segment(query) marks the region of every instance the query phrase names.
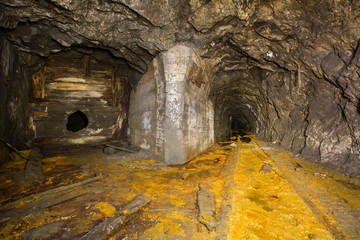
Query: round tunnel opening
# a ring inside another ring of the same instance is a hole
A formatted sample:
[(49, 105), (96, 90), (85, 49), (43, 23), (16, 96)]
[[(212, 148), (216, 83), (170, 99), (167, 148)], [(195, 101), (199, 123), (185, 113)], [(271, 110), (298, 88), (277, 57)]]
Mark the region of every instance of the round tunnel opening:
[(231, 129), (237, 131), (250, 131), (251, 133), (252, 129), (253, 131), (251, 123), (244, 115), (243, 117), (235, 116), (233, 115), (231, 118)]
[(246, 125), (244, 125), (244, 122), (236, 118), (232, 118), (231, 127), (232, 130), (250, 130), (247, 128), (250, 128)]
[(249, 129), (251, 129), (249, 120), (245, 118), (239, 118), (232, 116), (231, 119), (231, 136), (239, 136), (242, 143), (247, 143), (251, 142), (251, 138), (246, 136), (251, 130)]
[(66, 126), (68, 131), (76, 132), (82, 129), (87, 127), (88, 123), (88, 119), (86, 115), (82, 112), (79, 110), (73, 113), (68, 116), (68, 120)]

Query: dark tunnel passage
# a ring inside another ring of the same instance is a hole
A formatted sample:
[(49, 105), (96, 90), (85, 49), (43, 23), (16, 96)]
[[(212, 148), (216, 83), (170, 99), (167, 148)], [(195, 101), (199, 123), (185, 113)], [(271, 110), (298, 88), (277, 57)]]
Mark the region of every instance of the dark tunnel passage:
[(249, 119), (246, 115), (240, 114), (242, 115), (236, 114), (232, 114), (231, 117), (231, 130), (240, 130), (252, 132), (254, 131), (254, 128), (252, 127), (254, 123), (249, 120)]
[(254, 105), (256, 106), (257, 103), (240, 103), (241, 99), (240, 95), (238, 98), (233, 101), (228, 103), (229, 105), (228, 107), (230, 112), (229, 112), (231, 119), (231, 130), (241, 130), (251, 132), (257, 134), (258, 134), (259, 128), (258, 126), (260, 117), (258, 117), (260, 113), (252, 112), (255, 111)]

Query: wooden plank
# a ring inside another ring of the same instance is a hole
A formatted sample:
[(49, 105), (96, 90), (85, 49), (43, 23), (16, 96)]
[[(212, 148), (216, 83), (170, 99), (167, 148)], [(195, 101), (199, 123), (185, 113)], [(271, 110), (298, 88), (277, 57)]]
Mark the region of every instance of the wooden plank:
[[(46, 69), (46, 73), (50, 76), (70, 76), (68, 75), (77, 76), (81, 76), (86, 77), (85, 73), (86, 69), (82, 67), (83, 68), (77, 68), (66, 66), (47, 66)], [(107, 78), (112, 77), (112, 71), (107, 69), (103, 69), (105, 70), (91, 70), (90, 72), (90, 76), (96, 78)]]
[(99, 98), (104, 99), (105, 96), (107, 91), (93, 91), (89, 92), (83, 91), (67, 91), (53, 90), (49, 90), (48, 95), (47, 94), (48, 99), (53, 100), (60, 99), (58, 100), (70, 98), (73, 99), (85, 99), (94, 98), (98, 99)]
[(20, 208), (11, 209), (11, 210), (4, 213), (0, 216), (0, 224), (7, 221), (11, 219), (13, 220), (27, 215), (33, 212), (37, 212), (48, 207), (55, 205), (83, 195), (88, 194), (89, 193), (83, 192), (75, 192), (63, 193), (59, 194), (54, 195), (56, 196), (51, 196), (49, 197), (35, 202)]
[(48, 117), (48, 113), (46, 112), (30, 112), (29, 115), (30, 116), (42, 118), (43, 117)]
[(24, 173), (24, 180), (27, 182), (31, 183), (37, 181), (41, 181), (41, 183), (44, 179), (43, 178), (42, 162), (43, 156), (40, 149), (38, 148), (33, 148), (30, 153), (29, 157), (28, 157)]
[(53, 78), (54, 83), (55, 82), (70, 83), (80, 83), (87, 84), (100, 85), (111, 86), (112, 84), (112, 78), (102, 78), (84, 77), (80, 77), (68, 76), (70, 77), (65, 77)]
[(216, 226), (216, 222), (215, 213), (216, 212), (215, 205), (215, 198), (213, 192), (206, 188), (202, 185), (199, 184), (199, 190), (197, 193), (197, 204), (199, 211), (198, 218), (199, 222), (200, 222), (205, 225), (208, 230), (211, 231), (215, 230)]
[(136, 153), (136, 152), (126, 148), (117, 146), (115, 145), (109, 144), (105, 144), (105, 146), (116, 149), (123, 151), (129, 152), (132, 153)]
[(12, 145), (0, 138), (0, 141), (4, 143), (11, 151), (13, 151), (19, 156), (24, 159), (26, 159), (21, 152), (14, 147)]
[(113, 233), (117, 231), (121, 226), (128, 222), (131, 217), (137, 213), (151, 201), (145, 196), (139, 196), (129, 204), (124, 207), (117, 212), (115, 216), (108, 219), (104, 221), (98, 225), (82, 237), (81, 236), (80, 240), (91, 240), (95, 239), (99, 240), (106, 239)]
[(6, 204), (2, 206), (0, 206), (0, 210), (3, 210), (12, 207), (21, 203), (24, 203), (29, 201), (33, 201), (40, 198), (43, 198), (50, 195), (64, 191), (75, 188), (75, 187), (82, 186), (89, 183), (100, 180), (103, 180), (103, 176), (100, 172), (99, 175), (95, 177), (88, 179), (72, 184), (48, 190), (48, 191), (43, 192), (31, 195), (17, 200)]
[(46, 89), (49, 90), (53, 90), (72, 91), (111, 91), (111, 86), (108, 86), (96, 84), (90, 84), (86, 82), (84, 83), (76, 83), (70, 82), (72, 83), (66, 82), (52, 82), (47, 84), (46, 85)]

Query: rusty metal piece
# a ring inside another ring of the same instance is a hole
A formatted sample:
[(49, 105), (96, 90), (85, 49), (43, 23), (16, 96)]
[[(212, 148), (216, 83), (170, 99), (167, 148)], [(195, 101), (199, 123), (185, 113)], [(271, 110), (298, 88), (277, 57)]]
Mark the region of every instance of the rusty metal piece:
[(202, 84), (203, 74), (203, 70), (202, 68), (197, 66), (196, 63), (192, 63), (192, 64), (189, 71), (188, 76), (189, 80), (194, 84), (200, 88)]

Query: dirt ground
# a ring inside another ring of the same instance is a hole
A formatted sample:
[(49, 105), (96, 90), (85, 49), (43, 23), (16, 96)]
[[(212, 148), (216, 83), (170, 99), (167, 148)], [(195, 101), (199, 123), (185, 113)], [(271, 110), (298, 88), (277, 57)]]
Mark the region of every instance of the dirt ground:
[[(25, 159), (13, 155), (14, 160), (2, 166), (0, 174), (0, 212), (0, 239), (78, 239), (104, 220), (112, 217), (126, 205), (138, 196), (145, 196), (151, 201), (112, 234), (108, 239), (360, 239), (360, 185), (358, 180), (322, 168), (318, 165), (296, 158), (284, 151), (270, 146), (249, 134), (250, 142), (242, 140), (240, 136), (236, 136), (227, 142), (219, 142), (185, 165), (167, 166), (150, 158), (146, 152), (130, 153), (119, 151), (112, 155), (104, 154), (101, 146), (74, 149), (60, 154), (53, 152), (45, 157), (42, 162), (44, 181), (28, 185), (21, 180), (26, 163)], [(102, 180), (92, 182), (63, 192), (61, 197), (72, 196), (67, 201), (61, 201), (59, 196), (54, 193), (41, 196), (35, 194), (95, 177), (99, 172), (104, 176)], [(204, 189), (212, 194), (210, 198), (198, 200), (198, 192)], [(201, 215), (199, 207), (204, 200), (207, 215)], [(22, 151), (26, 158), (30, 151)]]

